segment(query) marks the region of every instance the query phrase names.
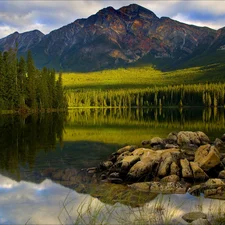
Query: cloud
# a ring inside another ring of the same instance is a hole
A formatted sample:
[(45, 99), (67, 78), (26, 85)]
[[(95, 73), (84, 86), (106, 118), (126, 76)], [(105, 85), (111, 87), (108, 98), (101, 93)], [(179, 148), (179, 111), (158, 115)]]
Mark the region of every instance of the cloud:
[(141, 0), (137, 1), (123, 0), (122, 1), (98, 0), (67, 0), (63, 1), (59, 0), (55, 1), (51, 0), (47, 1), (36, 1), (21, 0), (17, 1), (0, 1), (0, 38), (9, 34), (15, 31), (22, 32), (34, 29), (40, 29), (43, 33), (48, 33), (53, 30), (72, 22), (79, 18), (86, 18), (103, 8), (108, 6), (112, 6), (117, 9), (123, 6), (133, 3), (139, 4), (151, 10), (159, 17), (165, 16), (177, 19), (181, 18), (183, 22), (191, 23), (196, 25), (209, 26), (213, 28), (219, 28), (225, 26), (225, 1), (205, 1), (201, 0), (197, 1), (172, 0), (168, 1), (158, 1), (154, 0), (146, 1)]

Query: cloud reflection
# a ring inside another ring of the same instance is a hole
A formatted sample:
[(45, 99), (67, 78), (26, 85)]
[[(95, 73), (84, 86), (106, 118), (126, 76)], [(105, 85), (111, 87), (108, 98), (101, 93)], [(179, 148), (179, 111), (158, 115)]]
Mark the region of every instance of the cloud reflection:
[[(104, 215), (101, 215), (113, 209), (113, 218), (108, 218), (108, 224), (118, 224), (118, 221), (131, 221), (139, 217), (140, 209), (131, 209), (130, 207), (116, 203), (114, 206), (105, 205), (97, 199), (85, 194), (81, 194), (55, 183), (50, 180), (46, 179), (42, 183), (38, 184), (24, 181), (18, 182), (4, 176), (0, 175), (0, 224), (64, 224), (73, 224), (77, 217), (81, 204), (83, 208), (84, 218), (88, 220), (88, 215), (86, 215), (87, 209), (95, 210), (102, 209), (99, 214), (102, 219)], [(154, 213), (155, 208), (162, 210), (167, 217), (173, 219), (180, 221), (183, 224), (185, 224), (181, 217), (184, 213), (192, 211), (202, 211), (206, 213), (210, 210), (214, 210), (217, 214), (217, 207), (224, 205), (225, 201), (205, 199), (202, 197), (198, 198), (187, 194), (185, 195), (160, 195), (156, 198), (142, 207), (141, 210), (148, 220), (150, 213)], [(105, 211), (106, 207), (108, 211)]]

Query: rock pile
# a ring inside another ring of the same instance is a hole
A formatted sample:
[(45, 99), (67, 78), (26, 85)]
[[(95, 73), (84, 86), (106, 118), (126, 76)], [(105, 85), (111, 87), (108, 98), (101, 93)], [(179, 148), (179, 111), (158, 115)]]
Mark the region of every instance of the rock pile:
[[(142, 142), (143, 147), (139, 148), (136, 146), (127, 146), (120, 149), (116, 152), (112, 154), (108, 160), (100, 164), (99, 169), (101, 173), (101, 179), (113, 183), (126, 183), (130, 184), (130, 187), (138, 190), (145, 191), (167, 193), (184, 193), (196, 182), (201, 183), (211, 179), (209, 178), (225, 179), (225, 155), (221, 151), (225, 149), (224, 134), (221, 139), (217, 138), (214, 143), (211, 143), (207, 135), (200, 131), (195, 132), (187, 131), (181, 131), (178, 133), (170, 133), (166, 139), (164, 139), (157, 137)], [(221, 184), (215, 188), (220, 188), (220, 194), (224, 187), (221, 182)], [(207, 188), (202, 186), (198, 188), (206, 190)], [(217, 194), (215, 191), (208, 192)], [(195, 191), (190, 192), (194, 193)]]

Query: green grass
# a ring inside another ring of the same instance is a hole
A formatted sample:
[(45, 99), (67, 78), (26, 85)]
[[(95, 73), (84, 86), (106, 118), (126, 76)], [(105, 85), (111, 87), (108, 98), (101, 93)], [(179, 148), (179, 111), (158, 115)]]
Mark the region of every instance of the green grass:
[(121, 68), (117, 69), (100, 71), (96, 72), (80, 73), (63, 73), (63, 83), (66, 89), (70, 89), (71, 91), (75, 89), (90, 89), (94, 90), (117, 89), (124, 88), (122, 89), (138, 88), (142, 88), (158, 86), (177, 85), (185, 82), (185, 84), (192, 84), (202, 82), (204, 83), (208, 81), (213, 82), (225, 81), (225, 65), (221, 64), (212, 64), (208, 66), (195, 67), (167, 72), (162, 72), (159, 70), (155, 69), (151, 66), (136, 67), (130, 68)]

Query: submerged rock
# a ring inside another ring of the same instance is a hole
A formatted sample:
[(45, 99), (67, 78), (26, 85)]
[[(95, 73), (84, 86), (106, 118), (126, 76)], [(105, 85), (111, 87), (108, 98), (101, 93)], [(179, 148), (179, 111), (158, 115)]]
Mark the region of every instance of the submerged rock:
[(168, 193), (182, 194), (186, 193), (187, 189), (187, 186), (184, 184), (180, 182), (157, 182), (154, 181), (150, 182), (146, 182), (134, 183), (128, 186), (131, 188), (139, 191), (148, 192), (157, 193), (170, 194)]
[(188, 213), (182, 216), (182, 219), (189, 223), (190, 223), (199, 219), (207, 219), (207, 215), (201, 212), (192, 212)]

